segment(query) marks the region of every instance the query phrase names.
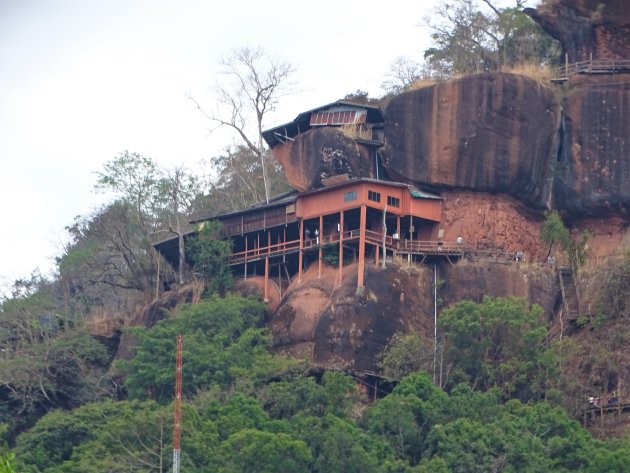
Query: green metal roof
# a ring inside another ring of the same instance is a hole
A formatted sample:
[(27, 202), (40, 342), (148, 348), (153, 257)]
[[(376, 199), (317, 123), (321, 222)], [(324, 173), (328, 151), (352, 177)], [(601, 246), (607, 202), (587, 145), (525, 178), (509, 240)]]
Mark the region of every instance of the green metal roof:
[(410, 194), (415, 198), (430, 199), (442, 200), (442, 197), (422, 191), (416, 188), (410, 188), (409, 190)]

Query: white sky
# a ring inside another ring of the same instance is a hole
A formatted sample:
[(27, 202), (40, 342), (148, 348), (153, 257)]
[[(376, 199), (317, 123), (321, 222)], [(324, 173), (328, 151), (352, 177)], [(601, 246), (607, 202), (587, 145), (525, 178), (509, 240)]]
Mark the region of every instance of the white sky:
[(360, 88), (377, 97), (387, 69), (396, 57), (403, 55), (419, 59), (429, 44), (428, 31), (417, 25), (438, 0), (319, 0), (315, 2), (284, 0), (249, 1), (243, 0), (0, 0), (0, 282), (0, 287), (39, 268), (46, 275), (54, 266), (54, 257), (61, 254), (65, 226), (71, 224), (75, 216), (90, 214), (104, 198), (94, 193), (95, 172), (124, 149), (150, 156), (166, 167), (184, 164), (190, 168), (222, 150), (232, 140), (224, 133), (208, 135), (209, 124), (185, 97), (188, 93), (206, 101), (219, 71), (218, 60), (232, 49), (247, 45), (264, 47), (266, 51), (294, 64), (298, 70), (295, 79), (301, 93), (281, 100), (276, 114), (264, 125), (270, 127), (292, 120), (298, 113), (336, 100)]

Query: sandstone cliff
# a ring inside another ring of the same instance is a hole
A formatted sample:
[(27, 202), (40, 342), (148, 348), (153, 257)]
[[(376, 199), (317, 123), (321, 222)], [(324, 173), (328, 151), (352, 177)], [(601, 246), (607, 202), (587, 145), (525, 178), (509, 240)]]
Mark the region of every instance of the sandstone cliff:
[(570, 62), (575, 62), (588, 60), (592, 57), (598, 59), (630, 58), (630, 44), (627, 40), (630, 36), (630, 11), (626, 0), (557, 0), (544, 2), (538, 9), (528, 8), (524, 11), (537, 22), (552, 36), (561, 42)]
[[(428, 336), (432, 335), (434, 322), (433, 267), (425, 265), (407, 265), (403, 260), (384, 268), (368, 265), (364, 291), (356, 294), (356, 264), (344, 267), (344, 279), (341, 285), (334, 285), (336, 269), (328, 268), (321, 278), (317, 278), (317, 269), (313, 268), (305, 274), (302, 282), (293, 284), (285, 294), (280, 305), (270, 316), (268, 323), (278, 348), (293, 353), (307, 353), (315, 364), (327, 367), (372, 372), (377, 371), (376, 358), (394, 333), (411, 329), (420, 330)], [(557, 301), (558, 287), (553, 269), (544, 265), (497, 264), (491, 261), (463, 262), (453, 266), (445, 262), (437, 264), (440, 309), (465, 299), (480, 301), (484, 295), (525, 297), (541, 306), (549, 318), (553, 314)]]

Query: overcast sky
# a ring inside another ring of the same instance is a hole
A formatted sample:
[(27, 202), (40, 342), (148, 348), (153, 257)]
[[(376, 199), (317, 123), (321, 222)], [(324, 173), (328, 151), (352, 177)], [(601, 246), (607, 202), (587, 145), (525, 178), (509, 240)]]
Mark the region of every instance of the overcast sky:
[(49, 274), (65, 240), (64, 226), (71, 224), (75, 216), (90, 214), (104, 199), (93, 192), (95, 172), (124, 149), (150, 156), (166, 167), (184, 164), (192, 169), (227, 146), (231, 139), (226, 133), (208, 134), (209, 124), (186, 97), (188, 93), (202, 100), (210, 98), (209, 87), (216, 81), (219, 70), (218, 61), (236, 47), (260, 45), (270, 53), (294, 64), (298, 71), (295, 80), (300, 93), (280, 101), (276, 114), (267, 120), (266, 128), (292, 120), (298, 113), (331, 102), (359, 89), (379, 97), (387, 69), (396, 57), (403, 55), (419, 59), (429, 44), (429, 31), (417, 25), (439, 0), (405, 0), (386, 2), (371, 0), (320, 0), (316, 2), (233, 0), (0, 0), (0, 211), (1, 215), (0, 248), (0, 286), (29, 275), (35, 268)]

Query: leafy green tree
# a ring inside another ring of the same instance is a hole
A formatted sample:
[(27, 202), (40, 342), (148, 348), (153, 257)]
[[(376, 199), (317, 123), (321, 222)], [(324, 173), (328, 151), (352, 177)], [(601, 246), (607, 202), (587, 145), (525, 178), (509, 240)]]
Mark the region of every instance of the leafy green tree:
[(565, 251), (569, 250), (571, 243), (571, 236), (569, 231), (562, 221), (562, 219), (557, 211), (553, 210), (546, 213), (544, 222), (541, 228), (541, 233), (540, 237), (542, 241), (549, 244), (548, 257), (551, 253), (554, 243), (558, 243)]
[(347, 419), (341, 419), (331, 414), (320, 417), (315, 417), (298, 414), (290, 422), (293, 435), (301, 439), (310, 447), (314, 460), (311, 471), (318, 473), (364, 473), (377, 472), (379, 463), (386, 458), (393, 459), (392, 450), (380, 439), (372, 437), (358, 427), (351, 421)]
[(306, 473), (310, 471), (309, 465), (312, 461), (312, 455), (307, 445), (302, 441), (294, 439), (284, 433), (274, 433), (252, 429), (245, 429), (231, 436), (221, 445), (220, 456), (222, 465), (216, 470), (221, 473), (275, 473), (279, 471), (293, 472), (298, 473), (302, 472)]
[(6, 403), (12, 416), (13, 429), (22, 428), (33, 423), (35, 419), (51, 409), (59, 407), (67, 408), (76, 407), (82, 403), (98, 399), (112, 392), (106, 370), (111, 357), (107, 352), (106, 348), (82, 329), (66, 330), (53, 337), (45, 336), (34, 342), (18, 342), (5, 350), (2, 354), (3, 359), (0, 365), (0, 398)]
[(196, 304), (182, 306), (170, 317), (159, 322), (150, 329), (137, 327), (129, 330), (137, 339), (136, 356), (131, 360), (120, 363), (120, 368), (128, 374), (126, 385), (132, 398), (150, 398), (162, 401), (170, 399), (174, 389), (172, 370), (172, 361), (175, 350), (175, 338), (179, 333), (184, 334), (184, 357), (185, 363), (183, 375), (185, 395), (190, 396), (201, 389), (216, 385), (225, 388), (239, 382), (253, 390), (265, 380), (286, 368), (288, 361), (270, 354), (270, 340), (261, 326), (264, 318), (264, 304), (256, 298), (246, 298), (228, 293), (224, 299), (215, 295)]
[(70, 459), (75, 448), (85, 442), (95, 438), (102, 426), (121, 411), (121, 406), (109, 400), (98, 403), (89, 403), (71, 412), (56, 410), (50, 412), (41, 418), (34, 427), (19, 436), (16, 450), (20, 455), (21, 464), (35, 471), (43, 472), (55, 467)]
[(291, 418), (299, 413), (310, 416), (323, 416), (327, 411), (328, 407), (326, 395), (323, 388), (313, 377), (304, 376), (300, 376), (293, 379), (274, 382), (264, 385), (258, 393), (257, 398), (262, 402), (266, 409), (273, 418)]
[(428, 435), (425, 443), (426, 455), (443, 458), (452, 473), (480, 473), (500, 470), (502, 458), (495, 457), (494, 453), (498, 450), (504, 450), (503, 439), (493, 426), (465, 418), (460, 418), (443, 425), (435, 425)]
[(136, 215), (140, 220), (142, 226), (150, 229), (158, 213), (159, 191), (160, 181), (163, 177), (159, 167), (153, 159), (135, 152), (131, 153), (126, 150), (103, 165), (103, 170), (96, 173), (98, 177), (96, 187), (100, 191), (114, 193), (120, 201), (130, 205), (134, 210)]
[(10, 452), (0, 456), (0, 473), (19, 473), (16, 465), (15, 453)]
[(471, 301), (463, 301), (442, 312), (438, 322), (447, 343), (446, 354), (446, 364), (451, 366), (450, 377), (450, 384), (463, 381), (468, 382), (475, 388), (487, 390), (494, 386), (499, 387), (507, 397), (515, 396), (522, 399), (527, 399), (544, 395), (540, 388), (545, 382), (540, 376), (549, 376), (553, 367), (545, 366), (545, 362), (554, 362), (553, 358), (543, 356), (548, 349), (543, 343), (547, 332), (542, 316), (542, 309), (536, 305), (530, 307), (526, 300), (513, 297), (503, 298), (484, 297), (483, 302), (479, 304)]
[(382, 371), (384, 376), (393, 379), (400, 379), (407, 375), (417, 371), (430, 371), (432, 367), (433, 357), (433, 351), (432, 342), (417, 331), (407, 333), (403, 332), (397, 333), (391, 338), (387, 346), (379, 355), (378, 366)]
[(268, 415), (264, 410), (258, 401), (251, 397), (239, 393), (233, 396), (223, 405), (219, 409), (214, 417), (220, 438), (225, 440), (232, 435), (246, 429), (263, 429), (270, 420)]
[(446, 399), (446, 394), (434, 386), (428, 375), (424, 373), (415, 373), (402, 379), (391, 394), (380, 400), (364, 413), (361, 423), (368, 432), (386, 439), (399, 457), (407, 460), (410, 465), (417, 465), (423, 457), (423, 441), (433, 422), (432, 418)]
[(232, 241), (222, 237), (222, 228), (219, 222), (215, 221), (206, 221), (201, 224), (201, 228), (198, 233), (189, 239), (186, 251), (188, 259), (192, 262), (195, 272), (202, 275), (207, 281), (207, 292), (212, 293), (217, 292), (223, 295), (231, 287), (233, 282), (232, 273), (229, 266), (229, 260), (232, 249)]

